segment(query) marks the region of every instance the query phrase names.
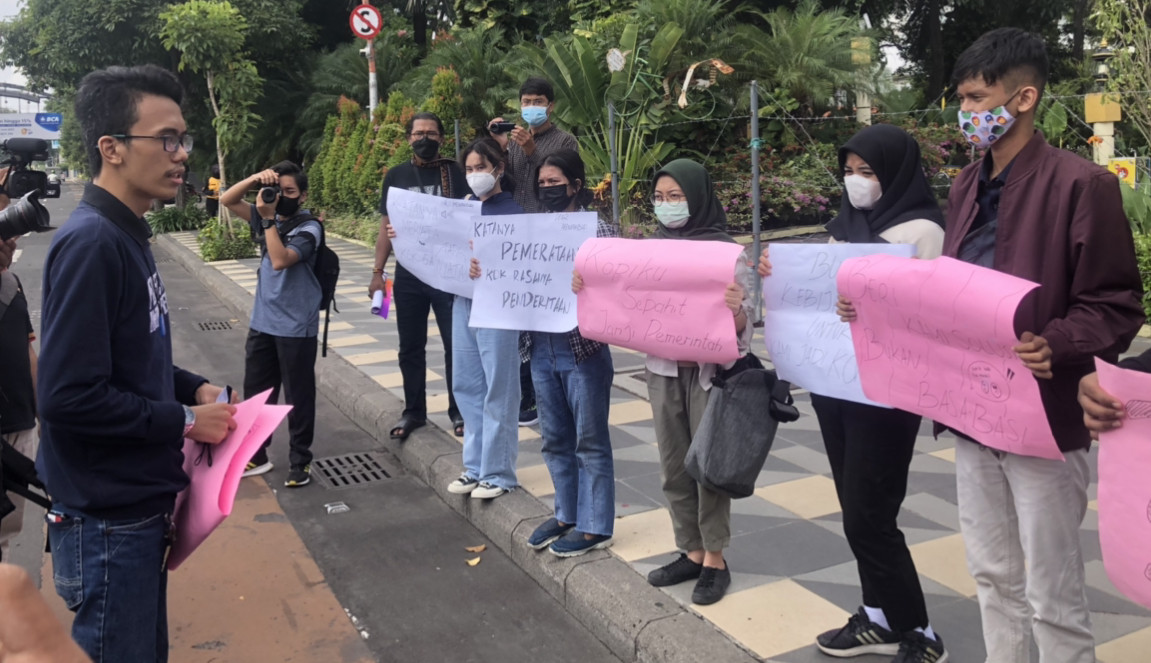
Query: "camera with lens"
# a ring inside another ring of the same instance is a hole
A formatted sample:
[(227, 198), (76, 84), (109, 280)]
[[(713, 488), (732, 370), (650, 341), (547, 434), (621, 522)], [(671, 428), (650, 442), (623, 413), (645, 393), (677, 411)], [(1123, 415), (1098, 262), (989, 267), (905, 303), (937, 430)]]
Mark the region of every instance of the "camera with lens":
[(281, 187), (277, 184), (270, 185), (261, 189), (260, 194), (262, 200), (266, 203), (270, 203), (276, 200), (276, 197), (281, 194)]
[(10, 138), (0, 144), (0, 149), (9, 156), (0, 165), (9, 167), (8, 177), (4, 187), (9, 197), (16, 200), (0, 213), (0, 240), (5, 240), (32, 232), (43, 232), (52, 229), (48, 211), (39, 200), (40, 197), (59, 197), (60, 191), (58, 183), (50, 189), (46, 173), (29, 169), (29, 165), (34, 161), (47, 161), (49, 154), (49, 145), (46, 140), (30, 138)]
[(11, 138), (0, 143), (0, 150), (6, 154), (7, 158), (0, 162), (0, 166), (9, 166), (9, 174), (4, 187), (11, 198), (21, 198), (31, 191), (39, 191), (42, 198), (58, 198), (60, 194), (59, 186), (50, 186), (46, 172), (29, 169), (33, 161), (47, 161), (49, 157), (49, 141), (36, 138)]

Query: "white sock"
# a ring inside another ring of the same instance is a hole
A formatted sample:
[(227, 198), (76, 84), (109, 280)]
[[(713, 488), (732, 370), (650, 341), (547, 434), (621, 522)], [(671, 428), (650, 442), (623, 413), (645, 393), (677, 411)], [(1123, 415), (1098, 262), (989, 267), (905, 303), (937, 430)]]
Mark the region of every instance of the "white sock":
[(929, 624), (926, 628), (927, 629), (921, 628), (914, 629), (923, 634), (930, 639), (938, 641), (938, 640), (933, 630)]
[(890, 627), (884, 612), (881, 608), (870, 607), (865, 605), (864, 609), (870, 621), (886, 630), (890, 630)]

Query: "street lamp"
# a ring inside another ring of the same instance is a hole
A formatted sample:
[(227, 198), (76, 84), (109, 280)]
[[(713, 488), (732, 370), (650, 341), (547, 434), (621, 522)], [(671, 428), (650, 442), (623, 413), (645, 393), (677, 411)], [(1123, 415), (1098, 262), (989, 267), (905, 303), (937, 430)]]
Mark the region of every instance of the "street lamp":
[(1114, 52), (1108, 45), (1106, 40), (1102, 40), (1099, 48), (1094, 51), (1091, 57), (1095, 63), (1095, 71), (1094, 80), (1099, 91), (1103, 91), (1106, 84), (1110, 77), (1110, 71), (1107, 62), (1114, 56)]
[(1085, 96), (1085, 120), (1092, 125), (1094, 135), (1091, 140), (1095, 163), (1106, 167), (1115, 153), (1114, 124), (1122, 120), (1122, 112), (1118, 95), (1104, 91), (1110, 79), (1110, 72), (1108, 61), (1115, 54), (1104, 39), (1091, 56), (1096, 68), (1094, 78), (1096, 85), (1096, 91)]

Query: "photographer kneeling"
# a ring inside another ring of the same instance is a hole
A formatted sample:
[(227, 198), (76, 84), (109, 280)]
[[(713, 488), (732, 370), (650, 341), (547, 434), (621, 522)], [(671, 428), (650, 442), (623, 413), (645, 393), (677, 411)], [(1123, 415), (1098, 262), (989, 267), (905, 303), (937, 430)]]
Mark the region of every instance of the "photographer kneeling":
[[(310, 483), (311, 448), (315, 424), (315, 366), (321, 297), (321, 286), (314, 272), (316, 257), (323, 238), (323, 229), (318, 220), (300, 206), (307, 198), (307, 176), (297, 164), (286, 161), (251, 176), (231, 187), (220, 196), (220, 203), (236, 215), (249, 222), (253, 235), (261, 246), (262, 257), (246, 346), (244, 389), (245, 399), (271, 388), (269, 403), (276, 403), (282, 382), (286, 402), (294, 407), (288, 415), (290, 436), (290, 469), (284, 486), (299, 487)], [(244, 477), (267, 473), (274, 468), (267, 455), (270, 437), (249, 464)], [(244, 201), (244, 194), (257, 185), (260, 189), (255, 204)]]

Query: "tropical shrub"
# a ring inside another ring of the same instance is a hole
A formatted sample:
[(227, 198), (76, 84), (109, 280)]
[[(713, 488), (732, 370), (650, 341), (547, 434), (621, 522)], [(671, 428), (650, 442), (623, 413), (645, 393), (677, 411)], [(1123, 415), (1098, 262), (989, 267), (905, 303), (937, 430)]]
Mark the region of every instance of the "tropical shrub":
[(208, 220), (208, 213), (201, 208), (191, 205), (183, 207), (173, 205), (147, 214), (146, 218), (154, 234), (158, 234), (201, 229)]
[(209, 220), (200, 232), (198, 236), (202, 257), (205, 262), (212, 262), (222, 260), (237, 260), (256, 257), (256, 246), (243, 224), (239, 224), (234, 235), (230, 233), (226, 225), (217, 218)]

